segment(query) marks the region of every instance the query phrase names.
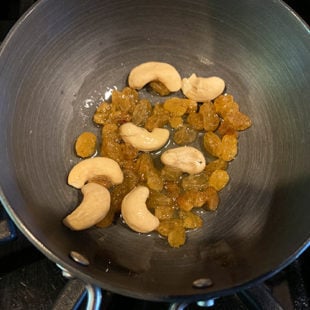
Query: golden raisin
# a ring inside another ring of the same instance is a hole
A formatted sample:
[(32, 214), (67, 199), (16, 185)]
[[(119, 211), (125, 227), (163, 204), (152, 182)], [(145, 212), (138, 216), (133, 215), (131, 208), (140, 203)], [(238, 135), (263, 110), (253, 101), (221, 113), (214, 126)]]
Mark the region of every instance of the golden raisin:
[(174, 202), (180, 194), (181, 193), (181, 189), (178, 183), (177, 183), (173, 181), (168, 181), (164, 183), (164, 189), (166, 190), (167, 196), (173, 199)]
[(165, 194), (164, 193), (152, 190), (151, 190), (148, 198), (146, 203), (148, 207), (149, 208), (154, 209), (160, 206), (164, 206), (164, 207), (168, 206), (172, 207), (173, 205), (173, 203), (172, 198)]
[(179, 145), (185, 145), (190, 143), (196, 140), (198, 133), (197, 131), (192, 128), (188, 125), (183, 125), (175, 130), (173, 137), (174, 142)]
[(186, 99), (182, 99), (177, 97), (173, 97), (166, 100), (163, 105), (164, 109), (171, 113), (174, 116), (181, 116), (185, 114), (187, 110), (187, 106)]
[(215, 110), (223, 119), (227, 113), (234, 113), (238, 111), (239, 111), (239, 106), (234, 100), (233, 96), (228, 94), (224, 95), (221, 95), (215, 99), (214, 104)]
[(93, 120), (96, 124), (103, 125), (107, 122), (110, 116), (111, 110), (111, 104), (110, 104), (106, 102), (102, 102), (97, 108), (95, 114), (94, 112)]
[(144, 126), (145, 123), (147, 119), (150, 115), (152, 111), (152, 107), (150, 102), (146, 99), (141, 99), (137, 105), (135, 107), (133, 111), (132, 117), (132, 121), (135, 125), (140, 126)]
[(208, 179), (208, 175), (204, 172), (202, 172), (202, 173), (190, 175), (183, 177), (181, 183), (182, 187), (184, 191), (193, 190), (201, 190), (205, 189), (208, 185), (207, 186)]
[(223, 160), (227, 161), (231, 161), (232, 160), (236, 157), (238, 150), (238, 140), (235, 134), (231, 135), (224, 135), (222, 139), (221, 146), (222, 144), (222, 150), (220, 156)]
[(205, 209), (209, 211), (215, 211), (217, 208), (219, 204), (219, 199), (218, 192), (212, 187), (208, 187), (205, 191), (206, 198), (204, 208)]
[(229, 181), (229, 176), (226, 170), (215, 170), (210, 176), (208, 181), (208, 185), (214, 188), (215, 190), (219, 191), (225, 187)]
[(195, 113), (193, 112), (188, 115), (187, 120), (188, 124), (193, 128), (198, 131), (200, 131), (204, 129), (204, 124), (203, 117), (201, 113)]
[(168, 88), (162, 83), (159, 81), (151, 81), (149, 85), (152, 90), (161, 96), (166, 96), (170, 94), (170, 92)]
[(182, 227), (177, 227), (168, 233), (168, 242), (171, 247), (177, 248), (185, 244), (186, 238), (185, 229)]
[(96, 135), (90, 132), (83, 132), (77, 139), (75, 145), (75, 150), (77, 155), (83, 158), (89, 157), (93, 155), (96, 151), (97, 138)]
[(204, 146), (207, 152), (211, 155), (215, 157), (220, 157), (222, 152), (222, 142), (219, 136), (213, 132), (211, 131), (207, 132), (206, 132), (204, 136)]
[(153, 109), (152, 112), (152, 113), (147, 119), (145, 124), (145, 128), (150, 131), (151, 131), (155, 128), (161, 128), (168, 124), (170, 117), (170, 115), (168, 111), (164, 109), (162, 104), (156, 104)]
[(218, 159), (217, 159), (208, 163), (206, 166), (204, 171), (207, 176), (209, 176), (216, 170), (226, 170), (228, 166), (228, 163), (222, 159), (220, 158)]
[(167, 237), (169, 233), (175, 229), (176, 228), (182, 227), (183, 229), (183, 221), (180, 219), (170, 219), (166, 220), (160, 221), (160, 223), (156, 230), (163, 236)]
[(159, 220), (163, 220), (170, 219), (173, 217), (174, 213), (174, 208), (170, 206), (157, 206), (155, 209), (155, 215)]
[(179, 116), (172, 116), (171, 118), (170, 116), (169, 122), (170, 126), (175, 129), (183, 125), (183, 118)]
[(178, 206), (183, 210), (186, 211), (190, 211), (192, 208), (197, 207), (202, 207), (206, 201), (207, 197), (205, 191), (191, 190), (189, 190), (179, 195), (177, 199)]
[(245, 114), (239, 111), (235, 111), (237, 112), (227, 113), (224, 117), (224, 119), (230, 126), (232, 128), (235, 130), (240, 131), (244, 130), (250, 127), (252, 123), (251, 124), (251, 119)]
[(183, 220), (183, 227), (186, 229), (193, 229), (201, 227), (203, 225), (203, 221), (201, 217), (191, 212), (188, 212), (181, 210), (179, 214), (181, 219)]
[(168, 166), (164, 166), (161, 170), (161, 177), (166, 181), (178, 181), (180, 178), (182, 174), (182, 171), (179, 169), (174, 167)]
[(112, 104), (116, 106), (116, 108), (122, 112), (128, 113), (132, 113), (134, 110), (135, 106), (138, 102), (139, 98), (137, 91), (129, 87), (125, 87), (122, 91), (113, 90), (112, 95)]
[(201, 114), (203, 119), (203, 126), (205, 131), (215, 131), (219, 125), (220, 121), (220, 119), (218, 115), (215, 110), (214, 105), (210, 102), (206, 102), (201, 105), (199, 110), (199, 114)]

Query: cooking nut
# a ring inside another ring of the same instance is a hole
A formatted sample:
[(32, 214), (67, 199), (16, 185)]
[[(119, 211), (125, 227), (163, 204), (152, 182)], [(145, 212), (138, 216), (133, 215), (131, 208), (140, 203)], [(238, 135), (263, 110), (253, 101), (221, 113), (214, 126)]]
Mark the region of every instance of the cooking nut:
[(175, 68), (171, 65), (167, 63), (159, 62), (147, 62), (139, 65), (132, 69), (129, 75), (128, 79), (128, 83), (130, 87), (138, 90), (142, 88), (147, 84), (152, 81), (159, 81), (165, 85), (169, 90), (169, 91), (174, 92), (178, 91), (181, 87), (181, 78), (179, 74)]
[(76, 188), (82, 188), (85, 183), (90, 179), (99, 176), (105, 176), (111, 180), (112, 184), (119, 184), (123, 182), (123, 173), (118, 163), (110, 158), (102, 157), (95, 157), (93, 158), (89, 158), (81, 161), (72, 168), (69, 174), (68, 179), (68, 184)]
[(149, 189), (144, 186), (137, 186), (130, 192), (125, 196), (122, 202), (121, 211), (123, 218), (128, 226), (133, 230), (137, 232), (146, 233), (150, 232), (154, 230), (159, 226), (159, 222), (158, 218), (153, 215), (147, 208), (146, 203), (145, 203), (149, 195)]
[(203, 154), (197, 149), (193, 147), (187, 146), (183, 146), (185, 147), (180, 147), (167, 150), (161, 155), (161, 159), (162, 163), (168, 166), (180, 169), (183, 173), (184, 172), (191, 174), (195, 174), (199, 173), (203, 171), (206, 165), (205, 159)]
[(86, 229), (93, 226), (104, 218), (107, 214), (110, 208), (110, 192), (104, 187), (98, 184), (94, 183), (88, 183), (83, 186), (81, 190), (83, 194), (83, 199), (80, 205), (71, 213), (67, 217), (63, 219), (63, 223), (68, 227), (73, 230), (81, 230)]
[(203, 102), (215, 99), (217, 97), (222, 94), (225, 88), (225, 84), (224, 80), (220, 78), (215, 76), (206, 78), (201, 77), (197, 77), (196, 74), (192, 74), (189, 78), (184, 78), (182, 81), (182, 91), (184, 95), (188, 98), (199, 102)]
[(137, 126), (130, 122), (120, 125), (120, 129), (119, 131), (121, 136), (124, 141), (130, 144), (138, 150), (147, 152), (149, 151), (153, 151), (157, 150), (161, 148), (165, 145), (169, 138), (169, 130), (162, 128), (155, 128), (150, 132), (144, 128)]

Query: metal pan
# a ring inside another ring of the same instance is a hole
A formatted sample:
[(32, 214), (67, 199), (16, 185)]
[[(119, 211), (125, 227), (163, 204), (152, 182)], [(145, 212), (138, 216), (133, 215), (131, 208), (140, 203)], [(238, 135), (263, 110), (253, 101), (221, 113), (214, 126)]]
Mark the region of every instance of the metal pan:
[[(0, 168), (1, 200), (12, 218), (28, 239), (49, 258), (80, 279), (119, 294), (150, 300), (198, 299), (223, 295), (266, 278), (285, 266), (309, 245), (310, 199), (310, 105), (310, 50), (309, 29), (293, 12), (280, 1), (161, 1), (42, 0), (29, 10), (19, 21), (0, 47)], [(247, 133), (240, 135), (238, 157), (229, 168), (231, 179), (229, 188), (221, 193), (221, 203), (218, 211), (206, 215), (204, 228), (190, 233), (186, 245), (179, 249), (171, 249), (159, 237), (136, 234), (119, 223), (107, 229), (96, 228), (78, 232), (69, 231), (60, 221), (76, 206), (79, 198), (75, 190), (66, 185), (67, 172), (77, 161), (72, 148), (73, 139), (86, 128), (96, 130), (91, 122), (91, 115), (109, 87), (124, 88), (129, 70), (137, 64), (150, 60), (163, 61), (173, 64), (182, 75), (218, 75), (227, 82), (227, 90), (232, 93), (244, 112), (251, 116), (254, 125)], [(78, 252), (90, 263), (86, 265), (72, 259), (72, 251)]]

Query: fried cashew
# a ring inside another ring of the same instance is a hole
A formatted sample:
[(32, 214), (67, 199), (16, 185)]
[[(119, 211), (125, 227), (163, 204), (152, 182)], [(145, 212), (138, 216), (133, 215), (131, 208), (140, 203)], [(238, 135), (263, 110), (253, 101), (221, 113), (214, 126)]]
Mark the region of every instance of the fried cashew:
[(147, 233), (152, 231), (156, 229), (159, 225), (159, 219), (152, 214), (147, 208), (146, 201), (149, 195), (149, 189), (144, 186), (137, 186), (130, 192), (125, 196), (122, 202), (121, 209), (122, 216), (127, 225), (133, 230), (137, 232), (143, 233)]
[(167, 166), (180, 169), (183, 172), (191, 174), (195, 174), (199, 173), (203, 171), (206, 165), (205, 157), (199, 150), (193, 147), (188, 146), (179, 147), (170, 149), (166, 151), (161, 155), (161, 162)]
[(83, 199), (80, 205), (71, 213), (63, 219), (63, 223), (72, 230), (83, 230), (91, 227), (103, 219), (107, 214), (110, 208), (110, 201), (111, 203), (110, 192), (106, 188), (98, 184), (94, 183), (88, 183), (82, 187), (81, 191), (83, 194)]
[(69, 174), (68, 179), (68, 184), (76, 188), (82, 188), (85, 183), (90, 179), (97, 176), (105, 176), (110, 180), (112, 184), (119, 184), (123, 182), (123, 173), (118, 163), (110, 158), (104, 157), (95, 157), (93, 158), (89, 158), (81, 161), (72, 168)]
[(167, 63), (161, 62), (147, 62), (139, 65), (133, 68), (130, 73), (128, 79), (128, 83), (130, 87), (138, 90), (142, 88), (147, 84), (153, 81), (159, 81), (167, 87), (170, 92), (175, 92), (181, 89), (181, 78), (177, 70), (171, 65)]
[(129, 122), (120, 126), (119, 132), (123, 140), (131, 145), (140, 151), (146, 151), (144, 152), (154, 151), (159, 149), (163, 147), (167, 143), (170, 134), (168, 129), (160, 128), (154, 128), (151, 133), (146, 129), (142, 127), (137, 126), (130, 122)]
[(215, 99), (217, 97), (222, 94), (225, 88), (225, 84), (224, 80), (218, 77), (214, 76), (206, 78), (202, 77), (197, 77), (196, 74), (192, 74), (189, 78), (184, 78), (182, 81), (182, 91), (185, 96), (190, 99), (194, 100), (198, 102), (204, 102)]

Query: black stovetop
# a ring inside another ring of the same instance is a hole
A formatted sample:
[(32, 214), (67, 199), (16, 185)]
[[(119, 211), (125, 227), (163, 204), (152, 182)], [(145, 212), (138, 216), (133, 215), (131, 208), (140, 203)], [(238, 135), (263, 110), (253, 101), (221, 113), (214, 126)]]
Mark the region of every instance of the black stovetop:
[[(59, 296), (63, 297), (63, 293), (70, 285), (70, 281), (63, 277), (61, 270), (36, 249), (16, 228), (13, 224), (8, 224), (6, 220), (7, 216), (1, 205), (0, 208), (0, 244), (0, 309), (9, 310), (39, 309), (43, 310), (52, 309), (55, 305), (55, 310), (66, 310), (59, 306)], [(214, 305), (208, 308), (212, 309), (310, 309), (310, 249), (308, 249), (302, 255), (286, 268), (264, 283), (260, 285), (233, 295), (220, 298), (214, 301)], [(103, 302), (101, 308), (106, 310), (131, 309), (140, 310), (177, 309), (167, 303), (149, 302), (125, 297), (107, 292), (103, 292)], [(19, 17), (36, 0), (0, 0), (0, 43)], [(309, 12), (306, 8), (306, 0), (288, 1), (284, 1), (289, 5), (309, 24)], [(181, 309), (193, 310), (202, 309), (198, 304), (193, 304)], [(75, 306), (75, 310), (85, 308), (85, 297), (79, 306)], [(13, 227), (13, 235), (8, 235), (7, 224)]]

